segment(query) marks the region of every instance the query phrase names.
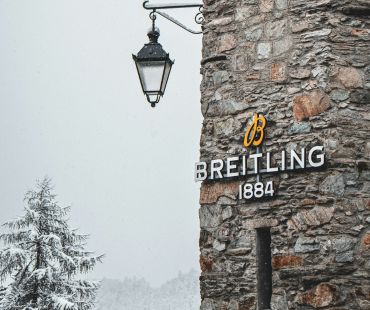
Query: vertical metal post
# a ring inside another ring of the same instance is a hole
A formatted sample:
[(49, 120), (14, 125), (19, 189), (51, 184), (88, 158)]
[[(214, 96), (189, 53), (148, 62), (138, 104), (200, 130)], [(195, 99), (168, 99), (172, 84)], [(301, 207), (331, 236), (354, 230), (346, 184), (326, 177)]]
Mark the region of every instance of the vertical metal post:
[[(256, 182), (261, 182), (261, 177), (260, 173), (257, 173), (256, 178)], [(258, 146), (256, 149), (256, 154), (262, 153), (261, 152), (261, 148)], [(261, 167), (260, 165), (260, 161), (258, 161), (257, 164), (258, 168), (257, 166), (257, 171), (259, 172)]]
[(257, 303), (257, 310), (266, 310), (270, 309), (271, 298), (272, 294), (272, 276), (271, 253), (271, 235), (270, 228), (261, 228), (256, 230), (256, 247), (257, 269), (257, 294), (258, 298)]

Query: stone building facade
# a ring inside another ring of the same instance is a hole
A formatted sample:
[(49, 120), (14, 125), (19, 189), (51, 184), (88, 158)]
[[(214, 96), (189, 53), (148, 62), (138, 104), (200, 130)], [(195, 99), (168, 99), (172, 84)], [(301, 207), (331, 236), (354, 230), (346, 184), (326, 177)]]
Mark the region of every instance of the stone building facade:
[[(202, 310), (247, 310), (265, 307), (260, 295), (266, 293), (266, 283), (258, 280), (258, 231), (270, 234), (271, 241), (262, 238), (271, 250), (271, 271), (272, 294), (267, 308), (279, 310), (294, 309), (322, 309), (341, 310), (370, 309), (370, 38), (370, 0), (205, 0), (201, 97), (201, 108), (204, 119), (200, 142), (200, 160), (207, 162), (215, 158), (224, 158), (249, 152), (242, 144), (248, 123), (257, 111), (267, 118), (266, 135), (261, 151), (265, 152), (321, 145), (325, 146), (326, 168), (315, 171), (285, 172), (266, 176), (274, 182), (276, 192), (273, 199), (247, 200), (238, 198), (239, 186), (243, 180), (202, 181), (200, 196), (200, 253)], [(254, 182), (253, 176), (244, 180)]]

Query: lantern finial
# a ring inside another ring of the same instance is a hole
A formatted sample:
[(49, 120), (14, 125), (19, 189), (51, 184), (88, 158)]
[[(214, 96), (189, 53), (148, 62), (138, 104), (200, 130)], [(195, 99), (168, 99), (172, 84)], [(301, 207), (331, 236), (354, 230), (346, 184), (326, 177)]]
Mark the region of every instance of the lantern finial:
[(158, 39), (160, 35), (160, 31), (158, 27), (153, 28), (155, 29), (151, 28), (150, 28), (147, 34), (151, 43), (158, 43)]

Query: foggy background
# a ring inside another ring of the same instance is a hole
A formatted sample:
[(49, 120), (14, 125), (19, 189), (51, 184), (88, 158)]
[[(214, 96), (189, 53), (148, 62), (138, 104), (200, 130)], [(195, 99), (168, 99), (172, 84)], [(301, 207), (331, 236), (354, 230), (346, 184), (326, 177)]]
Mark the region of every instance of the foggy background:
[[(198, 159), (199, 140), (201, 123), (199, 86), (200, 82), (201, 36), (189, 34), (158, 15), (157, 24), (161, 31), (160, 42), (175, 62), (164, 97), (155, 109), (151, 108), (142, 93), (131, 53), (137, 53), (148, 40), (146, 34), (151, 24), (147, 11), (142, 8), (142, 1), (112, 0), (32, 0), (0, 0), (0, 223), (22, 214), (24, 193), (34, 187), (36, 179), (41, 179), (46, 175), (52, 178), (61, 205), (72, 205), (71, 222), (80, 232), (91, 234), (87, 249), (106, 254), (103, 264), (98, 266), (91, 277), (122, 279), (127, 276), (145, 277), (155, 287), (177, 275), (179, 271), (187, 272), (191, 268), (198, 270), (198, 186), (193, 179), (194, 162)], [(196, 10), (169, 12), (194, 28), (200, 27), (193, 22)], [(157, 0), (150, 3), (167, 2)]]

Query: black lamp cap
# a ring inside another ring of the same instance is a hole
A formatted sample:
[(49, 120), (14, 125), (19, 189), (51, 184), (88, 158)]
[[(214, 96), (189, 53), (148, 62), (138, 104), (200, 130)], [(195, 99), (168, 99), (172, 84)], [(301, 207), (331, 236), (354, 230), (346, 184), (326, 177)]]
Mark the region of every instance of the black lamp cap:
[(148, 33), (148, 35), (150, 42), (144, 45), (144, 46), (139, 52), (136, 57), (134, 57), (135, 61), (164, 61), (168, 60), (172, 62), (173, 63), (169, 58), (169, 54), (163, 49), (161, 44), (157, 42), (160, 35), (159, 29), (155, 27), (154, 31), (152, 28)]

